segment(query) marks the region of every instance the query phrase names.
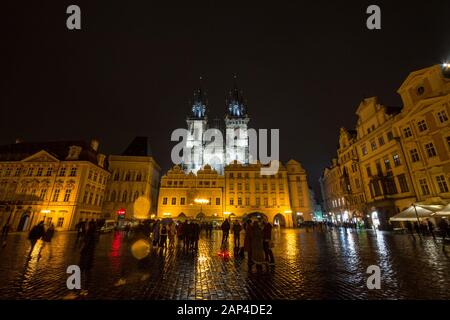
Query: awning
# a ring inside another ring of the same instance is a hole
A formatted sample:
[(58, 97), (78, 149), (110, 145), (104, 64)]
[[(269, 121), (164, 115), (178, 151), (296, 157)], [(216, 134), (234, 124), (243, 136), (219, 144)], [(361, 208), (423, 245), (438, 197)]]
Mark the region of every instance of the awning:
[(436, 215), (439, 216), (450, 216), (450, 203), (448, 204), (440, 210), (436, 212)]
[[(416, 207), (412, 206), (409, 207), (403, 211), (396, 215), (390, 218), (390, 221), (417, 221), (417, 216), (418, 216), (420, 220), (424, 219), (429, 218), (436, 214), (437, 211), (442, 209), (444, 207), (441, 205), (416, 205)], [(417, 215), (416, 214), (416, 209), (417, 211)]]

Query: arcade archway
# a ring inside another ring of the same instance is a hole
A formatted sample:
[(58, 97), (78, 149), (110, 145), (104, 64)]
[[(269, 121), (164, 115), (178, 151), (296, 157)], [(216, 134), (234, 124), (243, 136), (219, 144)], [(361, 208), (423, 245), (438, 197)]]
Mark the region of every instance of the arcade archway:
[(17, 226), (17, 231), (26, 231), (30, 222), (30, 213), (28, 212), (24, 212), (21, 217), (19, 221), (18, 228)]
[(247, 214), (242, 217), (243, 222), (245, 222), (249, 220), (260, 220), (268, 217), (263, 213), (259, 212), (252, 212)]
[(274, 226), (286, 227), (286, 220), (284, 216), (281, 214), (279, 213), (275, 215), (274, 218), (273, 222)]

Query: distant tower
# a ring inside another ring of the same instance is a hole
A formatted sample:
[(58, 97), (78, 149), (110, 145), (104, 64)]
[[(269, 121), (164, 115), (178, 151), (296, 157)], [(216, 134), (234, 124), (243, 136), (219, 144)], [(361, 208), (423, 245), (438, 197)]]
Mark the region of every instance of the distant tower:
[(249, 119), (247, 114), (246, 105), (242, 92), (238, 88), (236, 82), (236, 75), (234, 78), (234, 88), (230, 91), (229, 96), (226, 102), (227, 106), (227, 113), (225, 117), (226, 137), (225, 164), (228, 164), (236, 160), (241, 163), (248, 164), (249, 145), (248, 132), (248, 125)]
[(203, 149), (204, 145), (203, 140), (203, 136), (207, 128), (207, 119), (206, 112), (207, 102), (206, 95), (200, 87), (194, 91), (191, 113), (187, 118), (188, 134), (186, 147), (191, 149), (191, 157), (189, 162), (184, 164), (184, 168), (186, 172), (193, 171), (195, 174), (203, 165)]

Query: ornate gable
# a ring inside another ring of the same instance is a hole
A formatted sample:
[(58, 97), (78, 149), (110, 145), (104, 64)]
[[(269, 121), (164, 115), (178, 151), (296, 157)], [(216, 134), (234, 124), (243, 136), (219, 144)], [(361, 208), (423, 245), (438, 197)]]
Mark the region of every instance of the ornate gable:
[(46, 151), (44, 150), (42, 150), (20, 161), (25, 162), (59, 162), (59, 160), (57, 158)]

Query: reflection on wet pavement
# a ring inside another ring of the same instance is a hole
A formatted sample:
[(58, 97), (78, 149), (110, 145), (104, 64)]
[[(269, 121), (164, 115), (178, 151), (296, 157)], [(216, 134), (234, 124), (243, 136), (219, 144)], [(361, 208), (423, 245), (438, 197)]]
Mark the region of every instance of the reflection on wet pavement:
[[(57, 233), (50, 247), (38, 243), (31, 256), (28, 255), (29, 245), (25, 234), (10, 234), (6, 248), (0, 249), (0, 299), (196, 299), (446, 299), (450, 299), (450, 258), (442, 249), (442, 244), (431, 239), (414, 242), (407, 236), (384, 232), (344, 230), (306, 232), (302, 230), (287, 229), (274, 231), (276, 265), (249, 270), (246, 260), (234, 256), (232, 235), (228, 247), (229, 257), (220, 254), (221, 232), (215, 231), (210, 239), (202, 235), (197, 253), (183, 251), (181, 247), (166, 250), (138, 248), (138, 255), (149, 253), (146, 258), (137, 260), (130, 250), (137, 237), (128, 237), (120, 232), (100, 235), (99, 240), (88, 250), (82, 251), (74, 233)], [(82, 266), (82, 292), (66, 289), (67, 267), (74, 264)], [(369, 290), (366, 286), (367, 277), (366, 268), (371, 265), (381, 266), (381, 290)]]

